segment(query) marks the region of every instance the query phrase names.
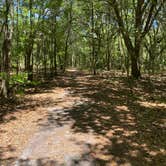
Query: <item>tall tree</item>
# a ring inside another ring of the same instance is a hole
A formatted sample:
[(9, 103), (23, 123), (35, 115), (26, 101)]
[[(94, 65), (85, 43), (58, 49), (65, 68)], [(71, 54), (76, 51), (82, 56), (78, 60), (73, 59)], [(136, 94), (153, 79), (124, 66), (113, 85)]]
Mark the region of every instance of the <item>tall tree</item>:
[(124, 41), (131, 59), (131, 73), (134, 78), (138, 78), (142, 75), (141, 74), (138, 61), (140, 56), (140, 53), (142, 42), (146, 34), (148, 33), (152, 26), (154, 21), (157, 17), (157, 16), (161, 9), (165, 1), (166, 0), (144, 0), (130, 1), (131, 4), (132, 2), (133, 7), (129, 9), (130, 11), (134, 10), (135, 12), (134, 19), (134, 33), (133, 38), (126, 26), (125, 21), (123, 17), (123, 6), (116, 0), (110, 0), (109, 3), (112, 7), (114, 11), (119, 28), (123, 36)]
[[(1, 93), (2, 97), (3, 97), (7, 98), (9, 93), (9, 88), (10, 70), (10, 63), (11, 49), (12, 43), (13, 25), (13, 19), (13, 1), (9, 0), (5, 0), (4, 3), (4, 21), (2, 27), (3, 36), (2, 51), (2, 64), (1, 68), (2, 74), (2, 78)], [(11, 21), (11, 24), (9, 24), (9, 20)], [(9, 14), (11, 18), (9, 19)]]

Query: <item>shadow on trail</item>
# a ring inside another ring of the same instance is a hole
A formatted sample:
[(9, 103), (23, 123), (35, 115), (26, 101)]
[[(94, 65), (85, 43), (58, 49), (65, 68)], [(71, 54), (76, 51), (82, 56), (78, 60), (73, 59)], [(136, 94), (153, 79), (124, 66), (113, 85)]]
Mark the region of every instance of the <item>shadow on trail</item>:
[(0, 165), (4, 165), (4, 166), (8, 165), (12, 165), (13, 161), (17, 158), (13, 157), (7, 157), (7, 159), (4, 155), (4, 153), (11, 153), (15, 151), (15, 149), (11, 146), (10, 145), (6, 147), (1, 147), (0, 145)]
[[(48, 98), (38, 101), (40, 100), (35, 100), (31, 98), (28, 98), (20, 101), (14, 100), (7, 100), (3, 99), (3, 101), (0, 97), (0, 124), (2, 123), (6, 123), (10, 121), (18, 119), (16, 117), (12, 116), (11, 117), (6, 119), (7, 114), (8, 115), (12, 115), (13, 113), (21, 111), (21, 110), (32, 109), (36, 107), (42, 106), (46, 107), (51, 105), (55, 105), (59, 102), (52, 99), (48, 97)], [(42, 94), (46, 94), (52, 93), (53, 90), (58, 87), (65, 88), (69, 87), (69, 84), (74, 83), (74, 79), (78, 74), (79, 76), (80, 72), (72, 71), (74, 72), (67, 72), (64, 74), (60, 74), (50, 81), (45, 81), (36, 86), (30, 86), (25, 88), (25, 91), (26, 95), (29, 94), (33, 95)], [(21, 99), (23, 98), (25, 97), (21, 97)]]
[[(161, 95), (162, 89), (154, 85), (154, 89), (159, 93), (149, 90), (148, 84), (146, 80), (137, 82), (138, 81), (133, 81), (122, 78), (102, 79), (102, 77), (95, 77), (84, 75), (85, 76), (66, 77), (64, 78), (65, 82), (60, 82), (59, 86), (70, 88), (72, 96), (79, 96), (87, 99), (87, 101), (72, 108), (64, 110), (64, 114), (60, 114), (55, 118), (50, 114), (48, 114), (48, 119), (47, 126), (64, 126), (69, 120), (74, 121), (72, 128), (73, 133), (83, 133), (87, 134), (87, 140), (88, 138), (88, 134), (92, 134), (98, 137), (102, 137), (103, 141), (99, 141), (99, 143), (93, 144), (89, 144), (90, 151), (89, 155), (93, 157), (93, 160), (96, 165), (122, 164), (137, 165), (166, 165), (166, 159), (165, 153), (166, 143), (165, 139), (166, 133), (166, 126), (164, 125), (165, 121), (166, 113), (165, 105), (152, 105), (155, 103), (159, 103), (164, 100), (164, 95)], [(148, 103), (139, 104), (144, 101)], [(78, 163), (82, 160), (80, 157)]]
[[(73, 165), (79, 165), (83, 161), (91, 162), (93, 166), (116, 165), (146, 165), (166, 165), (166, 156), (165, 152), (166, 146), (166, 109), (165, 104), (159, 104), (166, 100), (164, 100), (164, 91), (166, 83), (157, 81), (153, 83), (153, 87), (150, 87), (147, 80), (134, 81), (121, 77), (114, 77), (107, 79), (97, 76), (95, 77), (84, 74), (72, 72), (66, 73), (66, 75), (57, 77), (57, 79), (48, 86), (44, 86), (43, 89), (48, 92), (52, 90), (56, 87), (68, 88), (72, 97), (78, 96), (86, 100), (81, 103), (76, 103), (76, 105), (71, 108), (66, 108), (63, 114), (59, 113), (56, 117), (51, 113), (48, 112), (45, 127), (59, 127), (64, 125), (71, 121), (73, 122), (72, 127), (72, 133), (81, 133), (86, 134), (88, 140), (90, 136), (88, 135), (94, 135), (98, 140), (98, 142), (94, 144), (88, 143), (87, 145), (90, 150), (88, 153), (83, 154), (77, 159), (73, 159)], [(52, 165), (58, 165), (57, 161), (48, 161), (48, 165), (53, 162)], [(42, 163), (44, 159), (40, 159), (36, 162)], [(158, 85), (162, 83), (162, 88)], [(77, 142), (75, 143), (82, 144), (82, 142)], [(50, 102), (54, 104), (55, 100)]]
[[(10, 114), (10, 115), (14, 112), (16, 111), (16, 107), (15, 109), (17, 103), (11, 102), (13, 101), (3, 100), (4, 101), (0, 101), (0, 125), (2, 123), (6, 123), (10, 121), (10, 120), (14, 120), (17, 118), (13, 116), (9, 116), (11, 117), (6, 119), (6, 116)], [(0, 131), (1, 133), (1, 128)]]

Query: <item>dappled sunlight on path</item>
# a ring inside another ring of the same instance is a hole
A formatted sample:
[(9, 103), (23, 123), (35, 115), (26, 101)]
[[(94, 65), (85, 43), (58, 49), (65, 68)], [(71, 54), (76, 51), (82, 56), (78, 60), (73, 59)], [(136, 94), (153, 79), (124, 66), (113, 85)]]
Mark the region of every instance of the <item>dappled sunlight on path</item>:
[[(163, 90), (153, 84), (157, 94), (149, 89), (146, 80), (138, 81), (127, 80), (126, 78), (113, 77), (109, 79), (97, 76), (95, 77), (75, 71), (68, 71), (65, 75), (57, 77), (54, 81), (28, 94), (25, 98), (26, 102), (20, 108), (29, 108), (37, 109), (40, 107), (43, 111), (41, 118), (35, 119), (35, 124), (37, 129), (25, 144), (20, 154), (14, 162), (16, 166), (25, 165), (65, 165), (72, 166), (76, 165), (87, 166), (93, 166), (132, 165), (166, 165), (166, 143), (165, 139), (166, 133), (166, 127), (165, 123), (166, 111), (164, 102), (164, 93), (157, 93)], [(0, 152), (2, 157), (4, 152)]]

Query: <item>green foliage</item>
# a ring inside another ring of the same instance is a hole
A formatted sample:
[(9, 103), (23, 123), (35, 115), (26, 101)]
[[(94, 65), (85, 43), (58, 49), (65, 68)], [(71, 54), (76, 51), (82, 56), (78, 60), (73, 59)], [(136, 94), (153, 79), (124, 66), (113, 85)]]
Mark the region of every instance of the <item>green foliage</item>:
[(8, 74), (4, 72), (0, 72), (0, 78), (5, 79), (6, 79), (7, 75)]
[(27, 73), (21, 72), (23, 73), (19, 73), (17, 76), (17, 74), (11, 75), (10, 82), (11, 86), (20, 85), (21, 86), (25, 86), (27, 83)]

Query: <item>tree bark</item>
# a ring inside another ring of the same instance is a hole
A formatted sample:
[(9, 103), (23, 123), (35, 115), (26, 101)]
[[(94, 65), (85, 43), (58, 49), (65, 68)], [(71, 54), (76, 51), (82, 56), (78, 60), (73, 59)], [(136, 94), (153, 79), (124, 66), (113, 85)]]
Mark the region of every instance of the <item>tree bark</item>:
[(132, 77), (138, 79), (141, 75), (138, 63), (138, 59), (139, 55), (138, 57), (137, 53), (133, 53), (135, 54), (131, 55), (131, 71)]
[(68, 53), (69, 41), (71, 32), (73, 17), (72, 13), (73, 7), (73, 3), (71, 0), (70, 4), (69, 17), (67, 30), (67, 34), (65, 44), (65, 49), (64, 62), (63, 71), (65, 71), (68, 64)]
[(11, 2), (8, 0), (6, 0), (5, 3), (5, 17), (3, 29), (4, 35), (4, 39), (2, 47), (2, 67), (2, 84), (0, 93), (2, 97), (7, 98), (8, 98), (9, 90), (10, 71), (10, 65), (11, 43), (13, 31), (13, 25), (12, 23), (10, 28), (9, 25), (9, 18), (8, 18), (11, 11), (11, 16), (13, 20), (13, 12), (11, 10)]
[(95, 26), (94, 19), (94, 5), (92, 0), (91, 5), (91, 23), (92, 29), (91, 27), (92, 41), (92, 53), (91, 51), (92, 57), (92, 66), (93, 74), (96, 75), (96, 59), (95, 50), (95, 46), (94, 31)]
[(29, 0), (29, 7), (30, 15), (29, 19), (30, 27), (30, 33), (29, 35), (27, 44), (28, 44), (26, 48), (26, 70), (28, 74), (28, 80), (31, 81), (33, 80), (33, 64), (30, 62), (32, 62), (31, 58), (32, 59), (33, 43), (34, 43), (32, 28), (32, 0)]

